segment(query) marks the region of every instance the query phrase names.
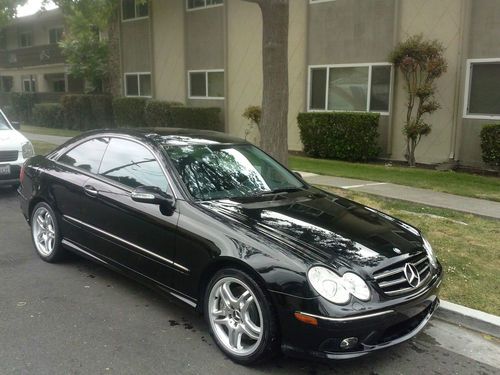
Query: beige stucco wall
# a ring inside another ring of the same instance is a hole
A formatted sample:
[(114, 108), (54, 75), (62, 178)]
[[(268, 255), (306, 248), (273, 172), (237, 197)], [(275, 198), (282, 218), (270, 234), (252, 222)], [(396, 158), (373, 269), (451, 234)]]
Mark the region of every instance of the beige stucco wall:
[[(437, 82), (437, 91), (436, 98), (442, 107), (430, 117), (429, 121), (432, 125), (432, 131), (430, 135), (423, 138), (416, 151), (417, 162), (428, 163), (437, 163), (447, 161), (452, 151), (452, 143), (453, 128), (457, 122), (459, 99), (457, 93), (459, 82), (459, 74), (461, 42), (460, 31), (464, 0), (446, 0), (427, 2), (420, 0), (401, 0), (400, 13), (400, 28), (397, 35), (399, 40), (403, 40), (409, 36), (421, 33), (427, 38), (439, 40), (445, 47), (445, 57), (448, 62), (448, 71)], [(406, 102), (406, 95), (400, 74), (396, 73), (394, 109), (394, 119), (392, 135), (392, 159), (404, 160), (405, 140), (402, 131), (405, 116)]]
[(155, 98), (162, 100), (171, 101), (185, 102), (186, 98), (186, 81), (184, 35), (184, 18), (185, 0), (154, 0), (151, 5), (152, 9), (152, 19), (154, 58), (154, 76), (156, 92)]
[(129, 20), (121, 22), (122, 48), (122, 55), (123, 73), (132, 72), (151, 72), (152, 68), (151, 61), (151, 51), (150, 28), (150, 18), (144, 18), (146, 19)]

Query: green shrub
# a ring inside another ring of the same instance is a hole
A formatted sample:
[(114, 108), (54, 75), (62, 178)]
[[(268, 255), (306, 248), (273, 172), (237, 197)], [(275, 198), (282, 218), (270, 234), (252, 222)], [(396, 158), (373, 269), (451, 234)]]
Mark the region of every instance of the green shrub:
[(20, 93), (10, 93), (10, 99), (12, 110), (14, 114), (20, 121), (27, 122), (31, 121), (33, 107), (37, 101), (37, 97), (36, 93), (24, 92)]
[(118, 97), (113, 100), (113, 109), (115, 124), (118, 127), (146, 127), (145, 110), (147, 99), (143, 98), (129, 97)]
[(172, 107), (169, 109), (171, 122), (167, 125), (170, 127), (196, 129), (224, 131), (224, 127), (221, 118), (221, 109), (217, 107), (204, 108), (198, 107)]
[(61, 97), (62, 115), (65, 128), (84, 130), (109, 127), (113, 127), (113, 121), (112, 100), (111, 96), (107, 95), (77, 94), (68, 94)]
[(32, 123), (37, 126), (40, 126), (52, 128), (63, 128), (62, 107), (59, 103), (41, 103), (35, 105), (32, 112)]
[(378, 156), (380, 149), (377, 143), (379, 114), (371, 113), (331, 112), (323, 112), (319, 113), (300, 113), (298, 116), (298, 123), (302, 142), (304, 146), (304, 152), (313, 157), (337, 159), (351, 161), (364, 161), (372, 159)]
[(13, 105), (4, 105), (6, 106), (2, 106), (2, 110), (9, 120), (10, 121), (20, 121), (20, 119), (18, 115), (14, 110), (12, 106)]
[(494, 124), (490, 125), (485, 125), (482, 129), (480, 135), (481, 140), (482, 158), (485, 163), (496, 166), (500, 166), (500, 124)]
[(165, 127), (172, 123), (172, 121), (170, 109), (173, 107), (181, 107), (184, 105), (182, 103), (174, 102), (170, 102), (154, 100), (151, 100), (147, 102), (145, 109), (145, 121), (148, 127)]

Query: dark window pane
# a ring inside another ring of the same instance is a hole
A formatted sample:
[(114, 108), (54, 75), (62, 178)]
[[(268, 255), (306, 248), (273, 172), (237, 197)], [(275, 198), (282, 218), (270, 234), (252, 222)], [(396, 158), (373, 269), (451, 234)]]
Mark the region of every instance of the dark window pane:
[(358, 111), (367, 111), (368, 71), (368, 67), (339, 67), (337, 68), (330, 68), (329, 79), (328, 109), (333, 110)]
[(224, 72), (208, 72), (208, 96), (211, 97), (224, 97)]
[(472, 65), (468, 114), (500, 115), (500, 63), (476, 63)]
[(134, 188), (141, 186), (155, 186), (166, 192), (168, 191), (168, 184), (165, 176), (159, 164), (150, 151), (141, 145), (130, 141), (119, 139), (112, 139), (104, 157), (99, 172), (99, 174), (127, 186)]
[(135, 0), (122, 0), (122, 9), (123, 19), (125, 20), (135, 18)]
[(199, 96), (203, 97), (207, 96), (206, 83), (206, 73), (204, 72), (197, 72), (195, 73), (190, 73), (190, 96)]
[(54, 28), (49, 30), (49, 43), (52, 44), (56, 44), (60, 41), (62, 40), (63, 30), (62, 28)]
[(316, 68), (311, 70), (311, 77), (310, 100), (310, 109), (315, 109), (324, 110), (326, 106), (326, 101), (325, 103), (326, 95), (326, 78), (327, 72), (326, 68)]
[(109, 141), (108, 139), (102, 138), (90, 140), (74, 148), (59, 158), (58, 161), (64, 164), (82, 169), (89, 172), (96, 173), (98, 172), (100, 163), (105, 150)]
[(53, 81), (53, 91), (56, 92), (65, 92), (66, 87), (65, 82), (64, 80), (57, 80)]
[(138, 80), (137, 75), (126, 75), (126, 95), (129, 96), (138, 96), (139, 94)]
[(200, 7), (204, 7), (205, 5), (205, 0), (188, 0), (188, 9), (191, 9)]
[(140, 84), (140, 96), (151, 96), (151, 75), (149, 74), (143, 74), (139, 76)]
[(370, 104), (370, 111), (387, 112), (389, 111), (390, 89), (391, 66), (373, 66), (372, 69), (371, 93)]
[(136, 17), (147, 17), (149, 9), (148, 8), (148, 3), (146, 2), (142, 3), (138, 1), (136, 3)]

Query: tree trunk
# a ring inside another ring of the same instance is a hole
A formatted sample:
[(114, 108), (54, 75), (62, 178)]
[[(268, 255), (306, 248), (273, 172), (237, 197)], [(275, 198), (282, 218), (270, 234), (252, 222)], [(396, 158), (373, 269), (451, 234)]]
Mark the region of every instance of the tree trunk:
[(289, 0), (246, 0), (258, 4), (261, 8), (263, 28), (262, 52), (263, 58), (263, 83), (262, 114), (260, 128), (260, 147), (284, 165), (288, 165), (288, 126), (287, 122), (289, 93), (288, 84), (288, 37), (289, 15)]
[(122, 94), (121, 85), (120, 53), (120, 12), (118, 8), (113, 13), (109, 22), (109, 26), (107, 31), (108, 35), (108, 66), (109, 66), (107, 79), (104, 83), (103, 91), (111, 94), (114, 96), (118, 96)]

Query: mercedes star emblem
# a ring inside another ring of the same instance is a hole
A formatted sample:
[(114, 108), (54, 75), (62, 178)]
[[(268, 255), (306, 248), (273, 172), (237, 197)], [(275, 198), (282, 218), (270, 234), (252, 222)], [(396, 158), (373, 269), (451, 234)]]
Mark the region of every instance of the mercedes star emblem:
[(414, 265), (410, 263), (406, 263), (405, 267), (404, 268), (404, 274), (406, 279), (410, 285), (411, 287), (416, 288), (420, 283), (420, 275), (417, 269)]

